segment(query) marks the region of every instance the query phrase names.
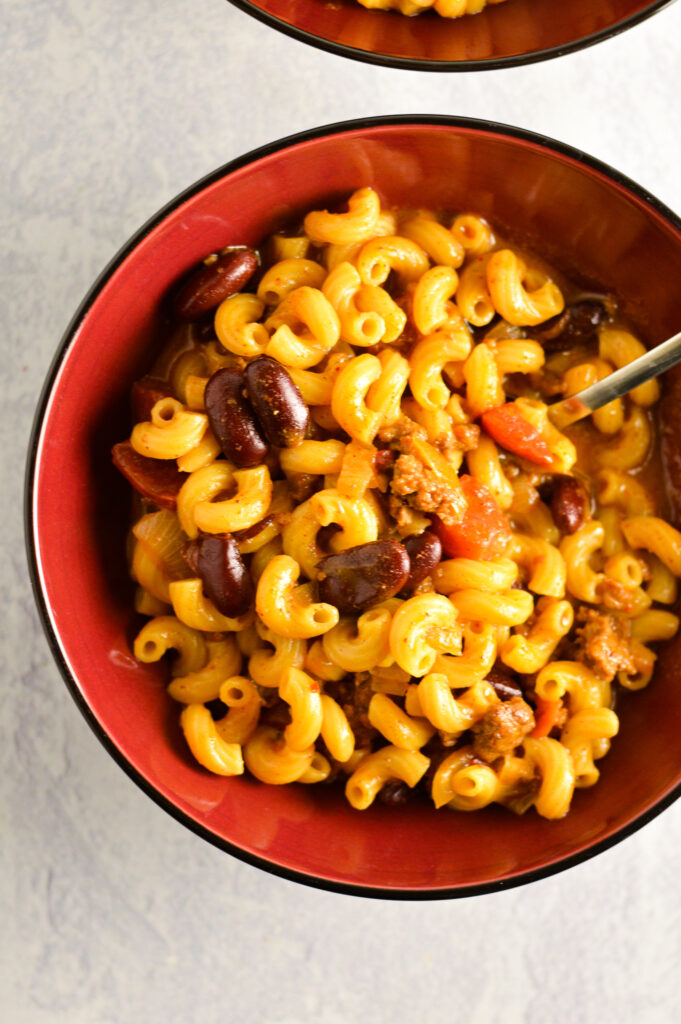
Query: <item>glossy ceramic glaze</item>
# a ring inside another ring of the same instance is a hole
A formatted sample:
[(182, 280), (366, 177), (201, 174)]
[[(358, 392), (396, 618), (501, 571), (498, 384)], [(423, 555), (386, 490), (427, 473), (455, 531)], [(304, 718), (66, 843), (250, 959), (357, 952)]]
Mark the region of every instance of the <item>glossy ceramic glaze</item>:
[(393, 11), (368, 10), (353, 0), (230, 0), (238, 7), (275, 28), (311, 44), (352, 58), (391, 66), (440, 71), (477, 70), (528, 63), (561, 55), (602, 40), (638, 23), (668, 4), (670, 0), (515, 0), (485, 9), (478, 14), (457, 19), (443, 19), (431, 10), (412, 18)]
[[(267, 233), (307, 210), (340, 200), (356, 187), (371, 185), (391, 204), (478, 211), (569, 272), (597, 282), (623, 298), (626, 313), (651, 345), (681, 329), (678, 283), (681, 278), (681, 226), (675, 217), (631, 183), (580, 154), (525, 133), (483, 123), (441, 118), (391, 118), (336, 126), (280, 142), (226, 166), (180, 196), (134, 237), (92, 288), (61, 345), (38, 411), (27, 477), (27, 523), (30, 557), (39, 606), (57, 659), (73, 695), (100, 738), (129, 774), (166, 809), (199, 833), (238, 856), (279, 873), (327, 887), (384, 896), (439, 897), (479, 892), (531, 880), (593, 854), (641, 825), (678, 795), (681, 778), (681, 636), (663, 650), (654, 686), (620, 702), (621, 733), (602, 765), (602, 778), (595, 789), (578, 792), (568, 818), (550, 823), (530, 812), (521, 818), (496, 808), (468, 815), (435, 810), (426, 803), (355, 812), (334, 787), (267, 787), (248, 778), (218, 779), (192, 762), (178, 728), (178, 708), (165, 695), (166, 668), (138, 664), (130, 654), (130, 642), (140, 624), (131, 611), (133, 589), (127, 574), (124, 546), (129, 504), (128, 486), (110, 464), (109, 447), (129, 433), (128, 396), (131, 383), (147, 369), (158, 337), (159, 309), (171, 285), (204, 254), (229, 244), (257, 244)], [(681, 378), (668, 379), (665, 416), (669, 466), (677, 460)]]

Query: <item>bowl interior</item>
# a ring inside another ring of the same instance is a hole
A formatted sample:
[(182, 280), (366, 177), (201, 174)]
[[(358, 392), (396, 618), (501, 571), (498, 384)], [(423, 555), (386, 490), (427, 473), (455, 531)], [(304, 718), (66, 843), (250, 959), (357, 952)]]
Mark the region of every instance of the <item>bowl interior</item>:
[[(670, 797), (681, 780), (678, 736), (681, 729), (681, 636), (665, 647), (653, 686), (621, 701), (621, 727), (595, 789), (578, 792), (568, 818), (551, 824), (530, 813), (520, 819), (497, 808), (472, 815), (436, 812), (425, 803), (355, 812), (332, 787), (267, 787), (246, 778), (224, 779), (212, 776), (191, 762), (178, 728), (178, 709), (164, 693), (165, 669), (134, 662), (130, 643), (140, 623), (131, 611), (133, 588), (127, 573), (124, 540), (130, 511), (127, 485), (110, 464), (109, 447), (129, 434), (128, 395), (131, 384), (150, 364), (161, 300), (180, 275), (208, 252), (232, 243), (257, 244), (268, 232), (309, 208), (325, 206), (360, 186), (372, 185), (389, 203), (480, 212), (498, 226), (506, 226), (565, 271), (599, 283), (623, 298), (627, 314), (650, 345), (681, 329), (677, 292), (681, 271), (681, 233), (678, 226), (628, 188), (589, 165), (529, 137), (458, 122), (404, 124), (391, 121), (298, 141), (221, 175), (178, 202), (134, 243), (91, 293), (58, 361), (36, 442), (31, 535), (39, 584), (59, 655), (96, 728), (136, 778), (193, 827), (246, 858), (270, 863), (275, 871), (301, 873), (333, 886), (354, 886), (413, 895), (492, 887), (543, 871), (605, 842)], [(665, 401), (669, 465), (678, 457), (681, 376), (669, 376)]]
[(556, 3), (552, 0), (513, 0), (486, 8), (480, 14), (454, 19), (444, 19), (431, 11), (411, 18), (392, 11), (368, 10), (353, 0), (336, 0), (332, 3), (321, 3), (314, 0), (231, 0), (240, 8), (309, 41), (336, 50), (350, 50), (360, 59), (376, 59), (389, 64), (480, 65), (497, 66), (504, 63), (521, 63), (544, 56), (556, 55), (626, 27), (665, 5), (668, 0), (606, 0), (572, 0), (568, 3)]

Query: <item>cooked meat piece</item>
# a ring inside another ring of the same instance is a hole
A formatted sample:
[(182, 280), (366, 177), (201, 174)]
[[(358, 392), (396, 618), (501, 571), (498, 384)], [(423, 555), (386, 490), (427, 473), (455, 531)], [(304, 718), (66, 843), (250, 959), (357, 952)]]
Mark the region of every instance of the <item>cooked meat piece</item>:
[(377, 473), (385, 472), (392, 469), (392, 467), (397, 457), (395, 452), (390, 449), (382, 449), (377, 452), (374, 461), (374, 466)]
[(424, 486), (425, 468), (421, 462), (414, 455), (400, 455), (395, 463), (392, 487), (393, 492), (402, 496), (406, 496), (416, 492)]
[(534, 778), (526, 780), (519, 781), (513, 793), (509, 795), (502, 801), (505, 806), (516, 814), (522, 815), (534, 804), (541, 785), (541, 778), (537, 774)]
[(354, 733), (356, 746), (361, 747), (368, 745), (379, 734), (369, 722), (368, 713), (368, 707), (374, 692), (372, 686), (371, 675), (367, 672), (362, 673), (355, 673), (354, 678), (347, 677), (339, 682), (327, 682), (324, 686), (325, 692), (339, 703), (347, 716), (350, 727)]
[(397, 448), (402, 450), (401, 442), (405, 439), (416, 436), (425, 440), (427, 437), (427, 433), (424, 428), (406, 416), (402, 415), (395, 421), (380, 428), (378, 432), (378, 440), (384, 444), (392, 444)]
[[(396, 450), (409, 453), (411, 438), (428, 439), (427, 431), (419, 424), (407, 416), (403, 415), (396, 421), (379, 429), (378, 438), (379, 442), (392, 445)], [(444, 453), (457, 450), (464, 451), (472, 450), (477, 446), (480, 435), (480, 427), (473, 423), (454, 424), (451, 429), (431, 441), (436, 448)]]
[(423, 529), (422, 517), (401, 498), (394, 494), (390, 494), (388, 502), (388, 510), (390, 517), (395, 521), (396, 529), (401, 538), (414, 534), (415, 522), (419, 523), (416, 528)]
[(478, 446), (480, 435), (480, 427), (476, 424), (468, 423), (457, 424), (452, 427), (452, 433), (454, 441), (453, 447), (464, 452), (473, 450)]
[(260, 725), (265, 725), (282, 733), (291, 720), (290, 710), (288, 706), (282, 702), (264, 706), (261, 711), (260, 720)]
[[(452, 430), (446, 428), (441, 430), (438, 435), (430, 438), (430, 442), (437, 451), (446, 456), (451, 454), (456, 451), (469, 450), (464, 445), (457, 440)], [(476, 447), (475, 443), (469, 447)], [(471, 425), (477, 430), (476, 425)]]
[(609, 609), (626, 613), (631, 613), (634, 609), (636, 605), (637, 593), (638, 588), (607, 578), (606, 577), (600, 589), (600, 596), (603, 604)]
[(486, 761), (491, 762), (497, 758), (511, 753), (534, 728), (535, 721), (532, 709), (521, 697), (517, 696), (492, 706), (478, 723), (472, 729), (474, 737), (473, 745), (476, 755)]
[(401, 454), (396, 461), (390, 488), (396, 496), (404, 498), (409, 505), (419, 511), (429, 513), (435, 513), (447, 524), (459, 521), (461, 508), (460, 494), (456, 493), (446, 482), (440, 479), (413, 454)]
[(619, 616), (607, 613), (603, 614), (593, 609), (585, 609), (578, 614), (585, 623), (577, 631), (577, 644), (576, 657), (590, 668), (601, 678), (608, 681), (613, 679), (618, 670), (634, 673), (636, 669), (629, 643), (630, 629), (628, 620)]

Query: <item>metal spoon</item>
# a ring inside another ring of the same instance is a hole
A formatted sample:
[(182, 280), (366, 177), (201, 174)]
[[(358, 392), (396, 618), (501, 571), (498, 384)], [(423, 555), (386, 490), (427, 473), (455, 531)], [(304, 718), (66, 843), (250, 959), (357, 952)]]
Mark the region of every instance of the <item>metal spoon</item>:
[(549, 416), (554, 425), (561, 429), (587, 416), (595, 410), (624, 395), (634, 388), (659, 375), (681, 361), (681, 332), (680, 332), (613, 373), (575, 395), (548, 406)]

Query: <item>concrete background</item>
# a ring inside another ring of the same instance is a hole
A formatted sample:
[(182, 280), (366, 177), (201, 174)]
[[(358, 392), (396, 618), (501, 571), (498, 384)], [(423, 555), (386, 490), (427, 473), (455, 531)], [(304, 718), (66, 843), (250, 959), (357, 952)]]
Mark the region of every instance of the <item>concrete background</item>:
[(676, 1018), (681, 930), (678, 884), (681, 806), (675, 806), (635, 836), (595, 860), (530, 887), (463, 901), (427, 904), (385, 903), (320, 892), (279, 880), (230, 858), (189, 833), (149, 801), (114, 764), (88, 729), (62, 683), (40, 629), (27, 580), (21, 521), (23, 463), (30, 424), (42, 381), (62, 331), (96, 274), (135, 229), (179, 190), (230, 158), (289, 133), (350, 117), (384, 113), (442, 112), (488, 118), (546, 133), (610, 162), (681, 213), (681, 147), (677, 125), (681, 29), (681, 3), (614, 40), (567, 58), (518, 70), (460, 76), (381, 70), (324, 54), (266, 28), (221, 0), (0, 0), (2, 172), (0, 176), (2, 353), (5, 384), (0, 416), (0, 452), (4, 527), (0, 571), (3, 694), (0, 709), (0, 920), (0, 1019), (8, 1024), (193, 1024), (354, 1024), (464, 1021), (468, 1024), (595, 1024), (599, 1022), (666, 1024)]

